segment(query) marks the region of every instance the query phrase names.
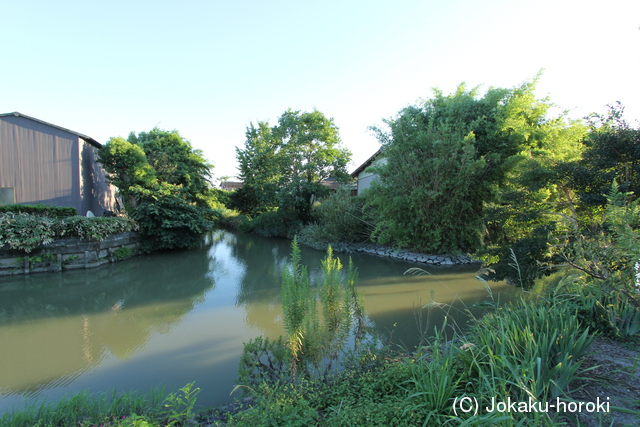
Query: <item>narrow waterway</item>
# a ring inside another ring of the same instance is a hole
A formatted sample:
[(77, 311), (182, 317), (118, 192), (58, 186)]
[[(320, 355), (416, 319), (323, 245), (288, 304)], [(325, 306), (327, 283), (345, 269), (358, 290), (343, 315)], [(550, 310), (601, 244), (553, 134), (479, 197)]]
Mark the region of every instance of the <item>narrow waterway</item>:
[[(197, 403), (212, 406), (230, 402), (243, 342), (260, 335), (276, 338), (283, 333), (280, 293), (280, 274), (290, 255), (290, 241), (222, 231), (209, 235), (201, 248), (176, 252), (152, 254), (93, 269), (0, 278), (0, 413), (22, 404), (26, 399), (45, 398), (53, 401), (81, 390), (100, 392), (113, 390), (145, 392), (154, 387), (165, 386), (167, 390), (175, 390), (194, 380), (202, 390)], [(475, 277), (476, 267), (424, 268), (430, 273), (418, 276), (404, 275), (406, 270), (419, 265), (355, 253), (352, 259), (359, 272), (358, 288), (364, 295), (365, 309), (371, 325), (379, 332), (399, 345), (411, 347), (418, 343), (421, 332), (441, 326), (447, 314), (448, 324), (464, 326), (467, 318), (461, 314), (477, 302), (512, 298), (517, 291), (503, 284), (491, 284), (492, 296)], [(302, 247), (302, 261), (311, 271), (319, 269), (324, 253)], [(432, 301), (445, 304), (422, 309)], [(344, 265), (350, 256), (341, 255)]]

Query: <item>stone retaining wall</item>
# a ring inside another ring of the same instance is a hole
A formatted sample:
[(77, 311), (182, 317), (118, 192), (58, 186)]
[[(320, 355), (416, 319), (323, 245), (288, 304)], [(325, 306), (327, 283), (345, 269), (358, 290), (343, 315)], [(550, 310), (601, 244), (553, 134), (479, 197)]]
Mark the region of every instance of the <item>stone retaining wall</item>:
[(103, 241), (89, 241), (74, 237), (58, 239), (50, 244), (40, 246), (27, 254), (21, 251), (4, 248), (0, 248), (0, 276), (4, 275), (25, 274), (44, 272), (56, 272), (69, 269), (93, 268), (107, 263), (119, 261), (140, 254), (141, 237), (138, 233), (128, 232), (113, 234)]
[[(455, 255), (451, 254), (439, 255), (432, 255), (416, 253), (406, 250), (400, 250), (374, 244), (366, 243), (334, 243), (331, 248), (337, 252), (342, 252), (351, 253), (358, 252), (406, 261), (422, 263), (434, 265), (449, 266), (477, 263), (481, 263), (481, 261), (473, 259), (467, 255)], [(325, 250), (315, 245), (308, 245), (318, 249)]]

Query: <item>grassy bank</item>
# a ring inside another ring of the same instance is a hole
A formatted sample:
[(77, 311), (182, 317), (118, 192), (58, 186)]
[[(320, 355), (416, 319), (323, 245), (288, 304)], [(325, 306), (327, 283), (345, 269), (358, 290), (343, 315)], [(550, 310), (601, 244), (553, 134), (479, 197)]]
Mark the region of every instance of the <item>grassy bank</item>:
[(154, 389), (146, 395), (134, 392), (126, 393), (104, 393), (92, 396), (89, 392), (81, 392), (62, 399), (55, 404), (44, 401), (34, 401), (19, 410), (7, 413), (0, 417), (0, 426), (6, 427), (151, 427), (186, 425), (194, 425), (196, 421), (194, 408), (199, 390), (192, 382), (176, 392), (165, 394), (164, 389)]
[[(409, 355), (379, 350), (349, 360), (348, 368), (330, 377), (295, 382), (285, 381), (264, 383), (247, 392), (255, 398), (255, 405), (250, 409), (229, 417), (227, 425), (242, 426), (269, 425), (366, 426), (439, 426), (443, 425), (488, 426), (547, 426), (580, 425), (576, 413), (556, 411), (558, 401), (567, 404), (576, 401), (571, 397), (592, 380), (588, 374), (593, 367), (582, 366), (583, 359), (595, 337), (588, 328), (583, 328), (570, 305), (542, 300), (524, 301), (494, 310), (482, 318), (475, 320), (467, 332), (448, 342), (439, 335), (428, 345)], [(495, 402), (534, 402), (539, 412), (489, 411)], [(610, 412), (597, 414), (606, 425), (615, 418), (615, 410), (629, 411), (610, 402)]]

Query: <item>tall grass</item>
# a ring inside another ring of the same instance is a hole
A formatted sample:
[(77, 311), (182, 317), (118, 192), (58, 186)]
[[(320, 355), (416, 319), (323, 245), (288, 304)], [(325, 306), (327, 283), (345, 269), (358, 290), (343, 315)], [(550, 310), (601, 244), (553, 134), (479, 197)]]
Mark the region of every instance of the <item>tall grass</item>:
[(253, 387), (264, 381), (275, 382), (283, 379), (289, 374), (293, 383), (302, 378), (324, 377), (337, 366), (338, 359), (347, 352), (347, 343), (353, 344), (353, 350), (357, 351), (359, 346), (366, 335), (365, 328), (365, 316), (361, 297), (356, 290), (357, 272), (350, 261), (346, 273), (340, 260), (334, 257), (330, 246), (327, 250), (327, 255), (321, 263), (321, 275), (312, 283), (306, 267), (300, 263), (300, 251), (296, 238), (293, 238), (291, 264), (283, 268), (281, 293), (283, 305), (283, 321), (287, 336), (273, 341), (260, 337), (246, 342), (240, 363), (239, 382), (244, 385)]
[(153, 389), (147, 394), (129, 393), (119, 394), (114, 391), (97, 395), (92, 395), (88, 392), (83, 392), (63, 398), (54, 404), (43, 401), (34, 401), (21, 408), (3, 415), (0, 419), (0, 427), (35, 427), (104, 426), (134, 425), (129, 423), (134, 414), (138, 416), (144, 416), (150, 419), (158, 419), (162, 417), (162, 411), (165, 394), (163, 389)]

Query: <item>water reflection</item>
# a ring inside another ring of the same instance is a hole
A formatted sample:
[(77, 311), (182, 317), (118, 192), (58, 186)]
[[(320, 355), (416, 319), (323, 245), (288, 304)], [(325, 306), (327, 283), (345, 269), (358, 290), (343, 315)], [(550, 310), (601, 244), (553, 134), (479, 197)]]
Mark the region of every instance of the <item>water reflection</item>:
[[(113, 388), (145, 391), (160, 384), (174, 391), (195, 379), (202, 390), (198, 403), (215, 406), (230, 400), (243, 343), (260, 334), (275, 338), (283, 333), (280, 282), (281, 271), (290, 253), (291, 241), (218, 231), (207, 236), (201, 248), (178, 252), (153, 254), (89, 270), (0, 278), (0, 412), (22, 402), (24, 396), (42, 396), (55, 400), (63, 395), (85, 389), (104, 391)], [(365, 297), (365, 309), (369, 319), (378, 331), (407, 346), (415, 345), (421, 330), (442, 324), (445, 312), (420, 308), (432, 300), (453, 304), (448, 317), (461, 323), (465, 320), (457, 314), (473, 303), (487, 298), (487, 293), (475, 278), (473, 268), (428, 269), (432, 275), (416, 277), (402, 274), (414, 264), (353, 253), (352, 258), (359, 271), (359, 288)], [(302, 247), (302, 261), (314, 275), (326, 253)], [(348, 263), (349, 255), (339, 255), (344, 265)], [(505, 285), (496, 285), (495, 290), (507, 290)]]
[(169, 333), (195, 305), (204, 300), (205, 293), (215, 288), (211, 275), (207, 275), (209, 262), (207, 249), (182, 252), (178, 254), (157, 254), (103, 267), (97, 269), (4, 278), (0, 282), (0, 394), (22, 393), (29, 395), (39, 390), (68, 385), (77, 377), (97, 366), (106, 358), (126, 360), (146, 344), (153, 334)]

